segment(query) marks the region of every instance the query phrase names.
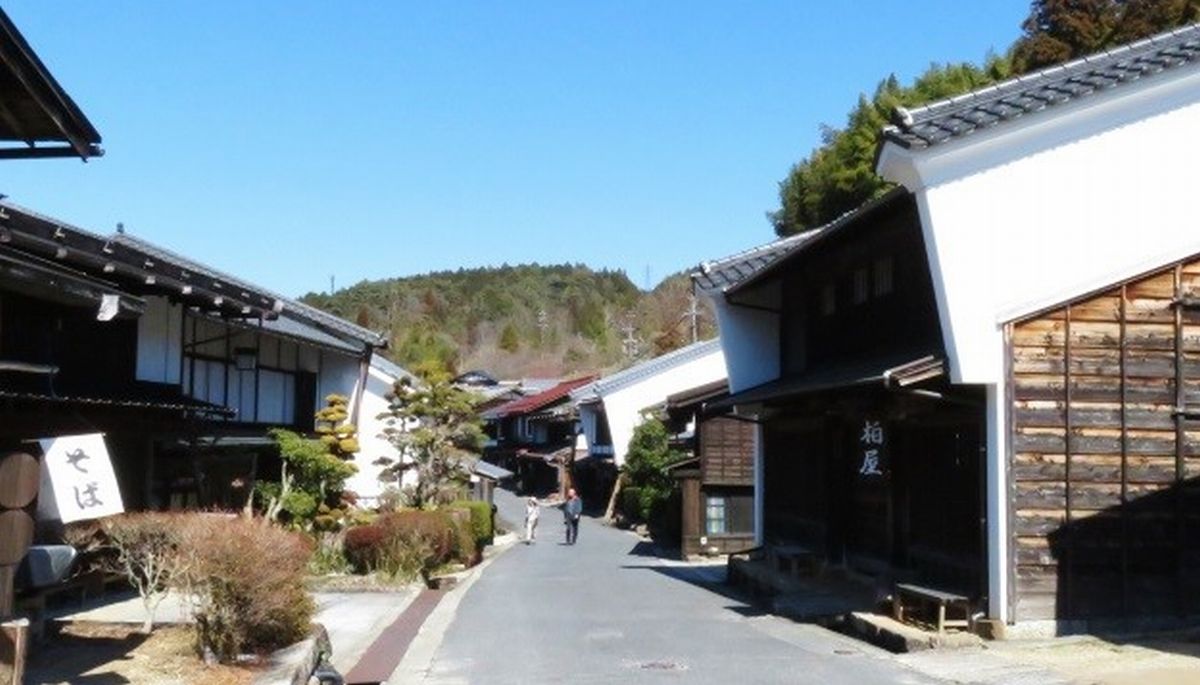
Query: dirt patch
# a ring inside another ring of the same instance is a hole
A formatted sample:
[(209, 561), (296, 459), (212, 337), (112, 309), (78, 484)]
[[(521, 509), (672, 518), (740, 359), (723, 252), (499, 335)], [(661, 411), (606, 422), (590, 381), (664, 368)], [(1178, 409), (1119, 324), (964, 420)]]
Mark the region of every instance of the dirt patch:
[(26, 682), (32, 684), (87, 683), (110, 685), (133, 683), (156, 685), (182, 685), (196, 683), (216, 685), (244, 685), (250, 683), (261, 668), (256, 664), (207, 667), (194, 653), (192, 632), (186, 626), (161, 626), (148, 636), (141, 634), (133, 625), (84, 622), (63, 623), (58, 631), (36, 646), (27, 665)]
[(1143, 639), (1107, 640), (1095, 637), (1065, 638), (1022, 645), (1010, 643), (996, 653), (1027, 664), (1045, 667), (1063, 674), (1073, 680), (1100, 685), (1189, 685), (1200, 681), (1200, 646), (1186, 636), (1166, 634)]

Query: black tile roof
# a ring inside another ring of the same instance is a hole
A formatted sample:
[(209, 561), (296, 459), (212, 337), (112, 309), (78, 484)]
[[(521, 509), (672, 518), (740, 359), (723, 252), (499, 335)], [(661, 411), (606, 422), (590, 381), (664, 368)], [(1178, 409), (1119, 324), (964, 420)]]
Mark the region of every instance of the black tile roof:
[(694, 285), (703, 291), (723, 291), (743, 281), (817, 235), (822, 229), (817, 228), (749, 249), (720, 259), (702, 262), (691, 275)]
[(703, 262), (691, 275), (695, 287), (705, 291), (730, 293), (754, 281), (772, 269), (785, 258), (806, 249), (809, 245), (860, 219), (870, 216), (876, 210), (889, 205), (910, 194), (901, 187), (893, 187), (882, 195), (866, 202), (819, 227), (763, 245), (717, 260)]
[(348, 338), (372, 346), (386, 346), (386, 338), (379, 334), (306, 304), (283, 296), (191, 259), (143, 239), (124, 233), (116, 233), (108, 237), (112, 242), (129, 246), (157, 259), (177, 265), (191, 272), (219, 280), (241, 289), (263, 294), (276, 302), (280, 316), (294, 318), (340, 337)]
[(911, 149), (925, 149), (985, 129), (1129, 83), (1200, 62), (1200, 24), (1194, 24), (1038, 72), (1026, 75), (956, 97), (909, 110), (896, 108), (893, 124), (883, 129), (884, 140)]

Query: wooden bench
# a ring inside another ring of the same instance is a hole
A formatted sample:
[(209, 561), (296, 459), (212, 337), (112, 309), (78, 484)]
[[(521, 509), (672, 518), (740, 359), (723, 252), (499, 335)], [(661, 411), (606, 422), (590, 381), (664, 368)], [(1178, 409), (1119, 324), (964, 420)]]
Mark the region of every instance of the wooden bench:
[[(907, 583), (896, 583), (892, 597), (893, 617), (900, 622), (904, 621), (906, 599), (914, 599), (925, 605), (932, 605), (936, 607), (936, 629), (939, 634), (944, 632), (945, 627), (958, 627), (969, 629), (971, 625), (971, 606), (969, 598), (963, 595)], [(963, 619), (946, 619), (947, 608), (961, 610)]]
[(796, 545), (774, 545), (769, 548), (770, 557), (776, 570), (794, 575), (811, 575), (816, 572), (819, 561), (817, 555), (808, 548)]

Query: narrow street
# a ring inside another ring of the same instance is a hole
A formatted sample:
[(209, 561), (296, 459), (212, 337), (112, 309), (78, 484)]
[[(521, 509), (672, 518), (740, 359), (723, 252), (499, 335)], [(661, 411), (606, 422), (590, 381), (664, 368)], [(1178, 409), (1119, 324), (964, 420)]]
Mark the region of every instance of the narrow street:
[[(898, 664), (887, 653), (816, 626), (800, 624), (770, 616), (700, 584), (720, 577), (720, 567), (697, 568), (657, 558), (634, 535), (584, 519), (577, 546), (562, 545), (562, 526), (558, 510), (544, 509), (538, 539), (535, 545), (518, 544), (495, 560), (466, 592), (427, 673), (425, 683), (663, 682), (668, 681), (727, 683), (937, 683)], [(497, 490), (496, 497), (501, 517), (512, 524), (520, 520), (523, 505), (510, 492)]]

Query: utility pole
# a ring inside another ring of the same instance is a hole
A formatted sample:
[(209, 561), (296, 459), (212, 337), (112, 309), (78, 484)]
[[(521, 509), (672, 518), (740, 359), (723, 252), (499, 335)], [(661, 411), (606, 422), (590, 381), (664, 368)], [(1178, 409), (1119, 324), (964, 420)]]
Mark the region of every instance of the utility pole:
[(537, 311), (537, 327), (539, 331), (539, 344), (544, 344), (545, 342), (546, 332), (549, 326), (548, 315), (544, 308)]
[(699, 315), (698, 302), (694, 292), (689, 295), (689, 309), (688, 316), (690, 317), (691, 335), (691, 341), (693, 344), (698, 342), (698, 321)]
[(330, 286), (329, 295), (333, 295), (335, 291), (335, 276), (331, 274), (330, 277)]
[(635, 358), (640, 352), (640, 342), (634, 335), (636, 329), (632, 321), (627, 319), (623, 324), (621, 328), (624, 336), (622, 340), (623, 351), (627, 358)]

